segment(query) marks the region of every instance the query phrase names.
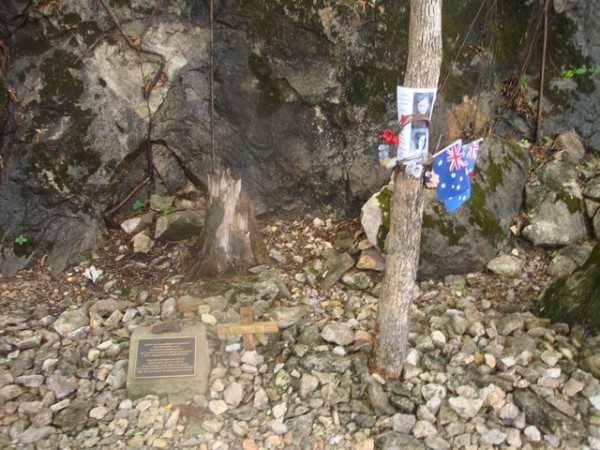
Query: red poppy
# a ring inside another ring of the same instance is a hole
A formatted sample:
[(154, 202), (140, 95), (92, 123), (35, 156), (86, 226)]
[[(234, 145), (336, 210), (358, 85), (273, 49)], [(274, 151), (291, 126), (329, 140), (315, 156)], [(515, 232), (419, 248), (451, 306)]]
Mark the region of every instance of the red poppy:
[(399, 144), (399, 138), (389, 129), (384, 129), (382, 135), (383, 139), (387, 142), (389, 142), (393, 144)]

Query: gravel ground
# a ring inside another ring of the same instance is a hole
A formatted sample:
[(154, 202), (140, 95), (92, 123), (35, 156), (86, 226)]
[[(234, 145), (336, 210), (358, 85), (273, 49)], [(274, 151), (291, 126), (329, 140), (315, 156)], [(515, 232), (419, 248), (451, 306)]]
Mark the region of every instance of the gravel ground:
[[(156, 245), (149, 254), (133, 254), (127, 236), (114, 232), (107, 236), (105, 246), (83, 263), (58, 276), (52, 278), (44, 264), (0, 280), (0, 448), (63, 449), (98, 448), (281, 449), (385, 449), (600, 448), (600, 396), (598, 339), (566, 324), (552, 324), (532, 313), (534, 303), (551, 278), (546, 275), (548, 255), (529, 246), (512, 251), (522, 270), (511, 278), (485, 272), (421, 282), (412, 311), (411, 330), (403, 380), (387, 382), (369, 372), (368, 357), (371, 352), (381, 272), (351, 269), (329, 289), (319, 288), (305, 267), (331, 250), (358, 258), (359, 224), (308, 219), (294, 222), (276, 221), (260, 224), (272, 255), (278, 262), (276, 267), (252, 278), (187, 283), (180, 273), (186, 247), (174, 244)], [(126, 387), (129, 338), (135, 328), (172, 320), (206, 325), (212, 367), (207, 392), (179, 402), (151, 395), (136, 399), (128, 398)], [(215, 333), (215, 324), (239, 319), (236, 292), (249, 285), (262, 296), (254, 304), (255, 320), (278, 320), (281, 332), (259, 338), (256, 351), (244, 351), (237, 336), (223, 341)], [(83, 273), (91, 264), (104, 272), (94, 285)], [(350, 247), (338, 247), (341, 232), (353, 237)]]

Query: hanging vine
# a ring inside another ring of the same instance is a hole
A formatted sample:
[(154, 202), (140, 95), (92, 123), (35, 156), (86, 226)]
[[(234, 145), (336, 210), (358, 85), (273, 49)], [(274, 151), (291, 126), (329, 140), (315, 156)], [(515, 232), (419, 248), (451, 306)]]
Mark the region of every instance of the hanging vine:
[[(155, 172), (160, 176), (159, 172), (155, 170), (153, 159), (153, 143), (152, 139), (153, 125), (153, 117), (151, 113), (150, 102), (150, 96), (152, 92), (160, 82), (166, 80), (166, 75), (164, 71), (166, 60), (165, 56), (158, 52), (147, 48), (144, 44), (144, 37), (161, 5), (163, 0), (158, 0), (156, 5), (147, 23), (142, 32), (139, 36), (129, 36), (122, 28), (119, 20), (112, 9), (105, 0), (99, 0), (103, 7), (130, 48), (136, 51), (138, 56), (142, 82), (141, 92), (146, 104), (148, 115), (148, 122), (147, 129), (142, 146), (146, 155), (147, 169), (147, 176), (121, 201), (113, 207), (105, 211), (103, 215), (104, 219), (108, 226), (116, 227), (113, 216), (135, 193), (145, 185), (149, 183), (149, 191), (154, 192), (154, 178)], [(143, 55), (158, 58), (158, 63), (159, 67), (153, 77), (146, 81), (142, 61)]]

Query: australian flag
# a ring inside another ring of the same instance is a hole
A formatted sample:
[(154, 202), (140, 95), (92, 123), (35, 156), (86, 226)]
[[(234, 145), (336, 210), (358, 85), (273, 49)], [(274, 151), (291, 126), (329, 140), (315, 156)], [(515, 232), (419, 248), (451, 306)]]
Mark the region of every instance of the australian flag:
[(458, 140), (433, 156), (433, 170), (439, 177), (439, 182), (436, 188), (436, 192), (438, 200), (444, 200), (448, 198), (453, 197), (469, 188), (470, 184), (468, 174), (466, 170), (468, 164), (461, 147), (462, 141)]
[(447, 212), (451, 212), (467, 200), (470, 196), (470, 181), (469, 174), (467, 170), (468, 164), (465, 154), (462, 149), (462, 141), (459, 139), (433, 156), (433, 171), (439, 176), (439, 180), (436, 190), (437, 198), (445, 203)]
[(462, 146), (461, 150), (465, 156), (467, 164), (466, 168), (470, 178), (472, 178), (475, 174), (475, 164), (477, 157), (480, 144), (483, 139), (481, 138), (471, 142)]
[(471, 191), (470, 186), (466, 190), (452, 197), (450, 197), (444, 200), (445, 207), (447, 212), (451, 212), (453, 211), (464, 203), (471, 197)]
[(470, 198), (471, 194), (470, 182), (470, 178), (474, 172), (475, 163), (479, 146), (481, 139), (462, 146), (462, 140), (458, 140), (433, 156), (433, 170), (439, 177), (439, 182), (436, 188), (437, 199), (444, 201), (447, 212), (450, 212), (457, 208)]

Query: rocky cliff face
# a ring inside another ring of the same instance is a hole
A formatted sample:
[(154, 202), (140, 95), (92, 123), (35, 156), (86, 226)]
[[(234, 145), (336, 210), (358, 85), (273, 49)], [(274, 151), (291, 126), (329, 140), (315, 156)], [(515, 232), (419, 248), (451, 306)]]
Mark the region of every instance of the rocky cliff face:
[[(116, 219), (130, 213), (135, 200), (145, 201), (151, 193), (178, 194), (190, 182), (201, 190), (212, 167), (230, 167), (248, 190), (258, 213), (320, 211), (325, 214), (354, 215), (365, 200), (389, 180), (389, 173), (378, 168), (373, 145), (386, 122), (395, 116), (395, 87), (403, 78), (408, 12), (394, 1), (366, 2), (319, 1), (310, 5), (293, 0), (215, 2), (214, 127), (214, 158), (210, 135), (210, 46), (207, 2), (177, 0), (160, 3), (144, 0), (108, 2), (109, 11), (100, 2), (8, 0), (1, 15), (3, 85), (0, 89), (1, 117), (3, 124), (0, 172), (0, 271), (9, 274), (43, 255), (56, 272), (92, 251), (104, 226), (103, 214), (114, 209)], [(585, 141), (594, 143), (597, 135), (591, 122), (581, 131)], [(474, 73), (472, 53), (464, 64), (464, 74)], [(559, 126), (568, 127), (573, 119), (563, 113)], [(462, 2), (459, 9), (476, 14), (469, 2)], [(14, 245), (16, 236), (27, 236), (27, 244)], [(465, 83), (452, 75), (449, 83)]]

